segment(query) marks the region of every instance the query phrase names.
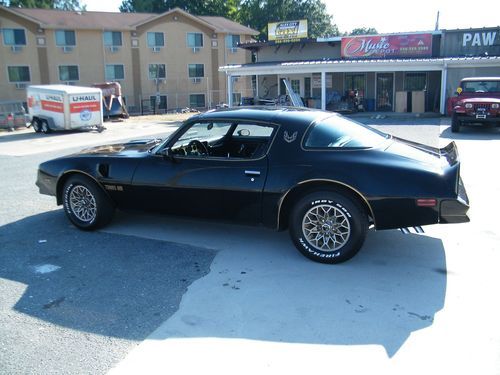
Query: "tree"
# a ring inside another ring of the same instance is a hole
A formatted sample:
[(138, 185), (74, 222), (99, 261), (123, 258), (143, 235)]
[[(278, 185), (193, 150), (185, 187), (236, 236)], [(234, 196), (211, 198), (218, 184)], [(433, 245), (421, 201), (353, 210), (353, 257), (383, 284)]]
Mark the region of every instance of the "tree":
[(309, 29), (308, 31), (309, 37), (328, 36), (335, 36), (339, 34), (337, 26), (332, 23), (332, 16), (326, 12), (326, 5), (320, 0), (243, 0), (237, 21), (253, 28), (260, 32), (259, 39), (262, 40), (267, 39), (267, 23), (272, 22), (292, 20), (307, 19)]
[(119, 8), (121, 12), (139, 12), (162, 13), (177, 7), (186, 11), (194, 15), (202, 16), (204, 15), (221, 16), (233, 19), (237, 16), (238, 10), (239, 0), (193, 0), (189, 1), (183, 0), (123, 0)]
[(350, 35), (371, 35), (378, 34), (377, 30), (375, 28), (359, 27), (361, 28), (357, 28), (353, 29), (351, 33), (348, 34)]
[(80, 4), (80, 0), (10, 0), (8, 5), (12, 7), (31, 8), (55, 9), (66, 10), (86, 10), (86, 6)]

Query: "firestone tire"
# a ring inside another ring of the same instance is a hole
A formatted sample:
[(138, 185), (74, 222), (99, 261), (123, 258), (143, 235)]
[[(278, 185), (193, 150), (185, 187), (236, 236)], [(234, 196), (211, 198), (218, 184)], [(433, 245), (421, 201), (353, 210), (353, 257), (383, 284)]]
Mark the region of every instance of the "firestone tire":
[(451, 129), (452, 133), (458, 133), (460, 130), (460, 125), (461, 123), (456, 114), (455, 112), (452, 116), (451, 125)]
[(345, 262), (357, 254), (364, 242), (368, 228), (368, 218), (362, 207), (355, 201), (348, 197), (332, 191), (322, 191), (309, 194), (296, 203), (289, 218), (289, 230), (292, 240), (299, 251), (308, 258), (316, 262), (334, 264)]
[(84, 230), (92, 230), (100, 228), (104, 226), (110, 222), (114, 213), (114, 204), (101, 188), (92, 180), (88, 177), (81, 175), (76, 175), (69, 178), (65, 183), (63, 189), (63, 206), (68, 219), (78, 228)]

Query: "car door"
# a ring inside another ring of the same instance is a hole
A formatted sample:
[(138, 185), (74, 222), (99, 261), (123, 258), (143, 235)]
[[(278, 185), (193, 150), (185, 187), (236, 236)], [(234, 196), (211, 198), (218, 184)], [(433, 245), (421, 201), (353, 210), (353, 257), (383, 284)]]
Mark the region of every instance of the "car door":
[[(262, 195), (268, 171), (268, 164), (266, 152), (262, 152), (257, 155), (248, 157), (241, 157), (231, 151), (229, 146), (223, 146), (225, 134), (219, 139), (205, 138), (201, 131), (194, 125), (184, 133), (186, 140), (193, 139), (211, 142), (211, 152), (217, 151), (218, 156), (210, 155), (184, 154), (179, 151), (168, 156), (163, 156), (159, 153), (143, 160), (135, 173), (132, 185), (137, 191), (141, 191), (139, 201), (143, 202), (143, 207), (160, 210), (180, 215), (226, 219), (248, 222), (257, 222), (261, 220), (261, 207)], [(217, 123), (219, 129), (229, 129), (234, 132), (238, 125), (231, 123)], [(182, 136), (177, 140), (173, 140), (167, 147), (174, 150), (182, 145), (183, 140)], [(227, 147), (227, 152), (223, 151), (222, 147)], [(240, 132), (245, 136), (247, 132)], [(271, 138), (269, 133), (269, 144)]]

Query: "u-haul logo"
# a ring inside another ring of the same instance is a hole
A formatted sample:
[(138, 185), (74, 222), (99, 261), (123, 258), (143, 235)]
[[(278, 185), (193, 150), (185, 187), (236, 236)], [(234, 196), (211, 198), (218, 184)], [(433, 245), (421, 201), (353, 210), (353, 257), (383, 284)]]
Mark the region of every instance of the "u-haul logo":
[(71, 97), (71, 101), (75, 103), (78, 102), (99, 101), (96, 95), (82, 95), (80, 96), (73, 96)]

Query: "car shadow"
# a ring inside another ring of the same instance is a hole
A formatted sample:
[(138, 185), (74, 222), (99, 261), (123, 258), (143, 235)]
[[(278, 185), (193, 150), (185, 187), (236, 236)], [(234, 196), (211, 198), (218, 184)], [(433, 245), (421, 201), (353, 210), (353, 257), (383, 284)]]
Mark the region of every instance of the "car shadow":
[(214, 337), (223, 338), (239, 338), (279, 342), (336, 345), (382, 345), (391, 358), (413, 332), (432, 326), (435, 313), (443, 308), (446, 293), (447, 273), (445, 253), (441, 240), (423, 235), (405, 235), (398, 231), (370, 231), (366, 242), (360, 253), (348, 262), (337, 265), (318, 264), (303, 257), (292, 245), (287, 232), (277, 233), (267, 229), (189, 220), (151, 215), (139, 216), (122, 212), (107, 230), (113, 233), (132, 233), (145, 238), (168, 239), (175, 242), (187, 242), (195, 246), (208, 246), (219, 251), (208, 275), (191, 286), (183, 301), (181, 309), (149, 338), (157, 339)]
[(115, 221), (105, 232), (81, 232), (69, 225), (61, 209), (31, 217), (0, 227), (0, 277), (24, 284), (26, 288), (19, 300), (12, 302), (16, 311), (70, 329), (132, 340), (143, 340), (158, 327), (149, 339), (196, 338), (202, 337), (239, 338), (279, 342), (336, 345), (382, 345), (390, 358), (400, 349), (412, 332), (432, 326), (435, 313), (443, 308), (446, 293), (447, 273), (445, 254), (441, 240), (421, 235), (404, 235), (398, 231), (370, 232), (363, 250), (349, 262), (334, 266), (314, 263), (300, 255), (292, 245), (286, 232), (278, 233), (262, 228), (186, 220), (160, 216), (118, 214)]
[(494, 127), (474, 126), (462, 125), (460, 128), (460, 132), (454, 134), (451, 130), (451, 127), (448, 127), (441, 133), (440, 137), (449, 139), (458, 140), (500, 140), (500, 127)]
[(0, 136), (0, 143), (19, 141), (37, 139), (56, 137), (62, 136), (70, 134), (81, 133), (98, 133), (98, 130), (72, 130), (51, 132), (46, 134), (42, 133), (37, 133), (32, 130), (30, 131), (23, 131), (22, 133), (18, 133), (14, 132), (6, 134)]

